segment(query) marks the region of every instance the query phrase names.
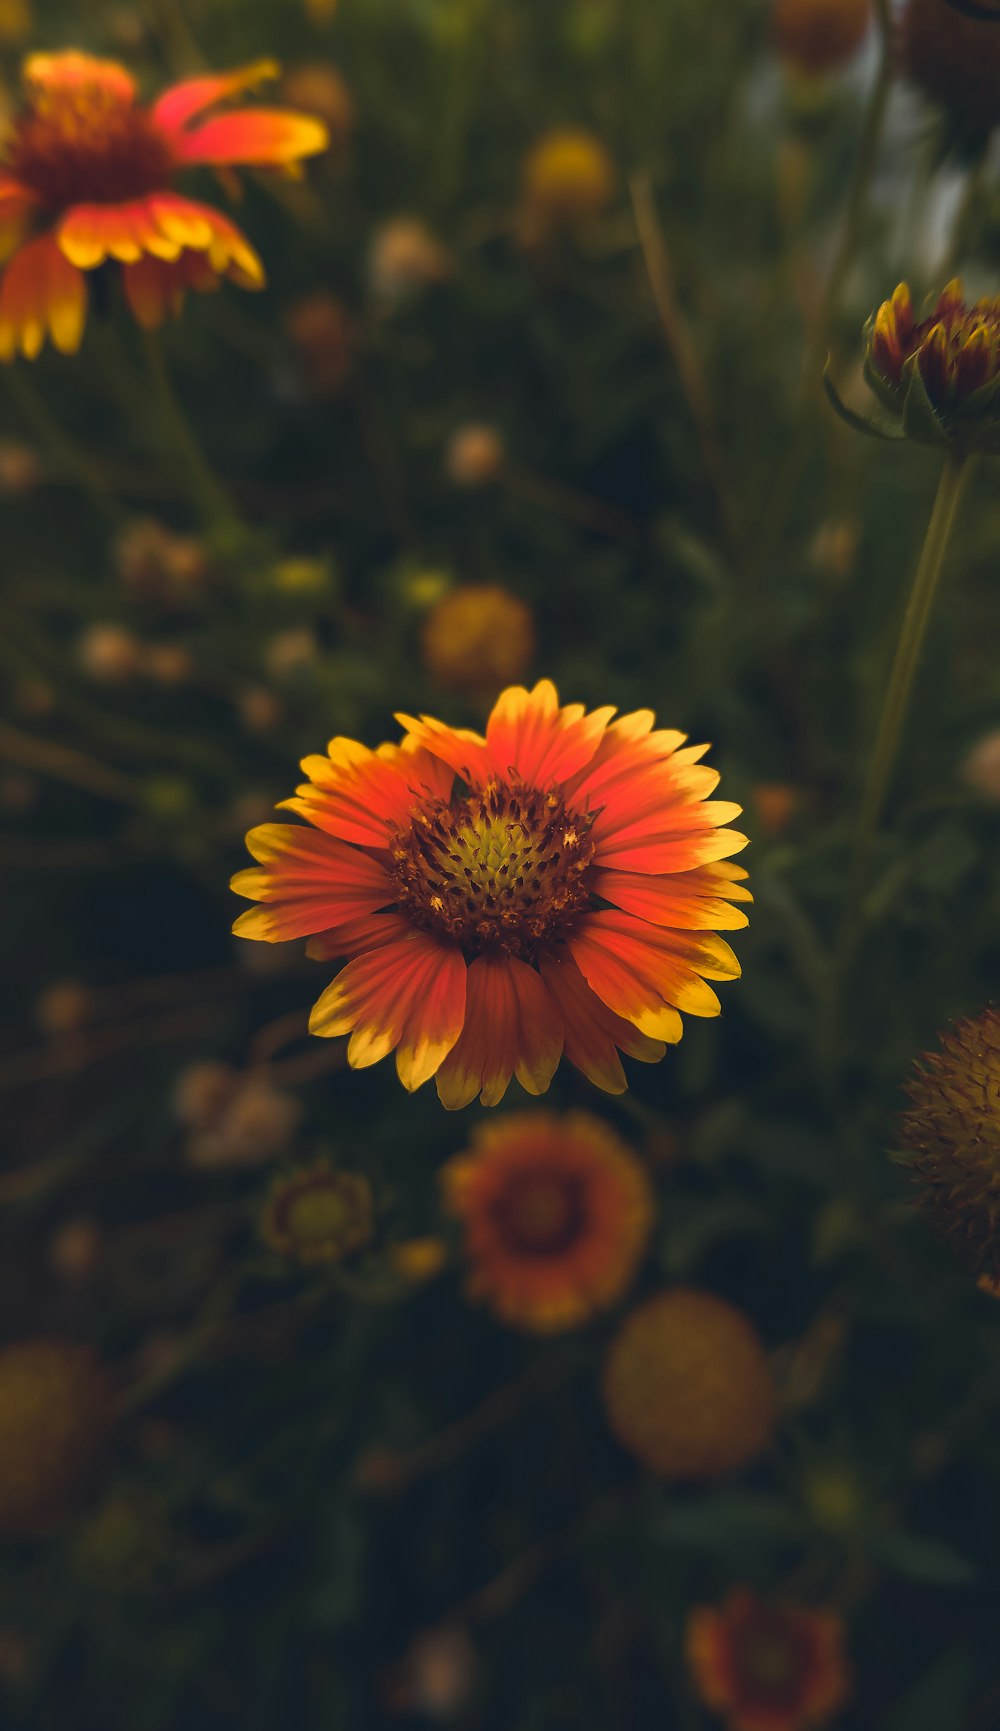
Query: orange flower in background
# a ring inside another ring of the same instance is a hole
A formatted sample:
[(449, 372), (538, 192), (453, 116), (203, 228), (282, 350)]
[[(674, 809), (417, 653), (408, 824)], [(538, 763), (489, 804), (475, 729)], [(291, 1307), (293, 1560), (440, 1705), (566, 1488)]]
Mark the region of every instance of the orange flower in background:
[(730, 1731), (810, 1731), (826, 1723), (845, 1701), (850, 1687), (843, 1649), (843, 1626), (836, 1614), (813, 1610), (797, 1604), (760, 1599), (746, 1588), (737, 1588), (717, 1607), (699, 1607), (690, 1614), (686, 1643), (688, 1660), (699, 1699), (723, 1716)]
[(853, 57), (863, 44), (871, 28), (872, 18), (871, 0), (775, 0), (773, 15), (774, 40), (780, 57), (805, 76), (819, 76), (837, 69)]
[(127, 301), (139, 324), (153, 328), (179, 309), (187, 290), (209, 290), (225, 277), (247, 288), (261, 288), (265, 277), (260, 259), (237, 227), (223, 214), (172, 189), (180, 171), (200, 165), (291, 170), (301, 159), (325, 149), (327, 134), (321, 121), (277, 108), (219, 110), (219, 104), (278, 72), (274, 63), (264, 62), (226, 74), (197, 77), (167, 90), (150, 109), (139, 105), (134, 81), (122, 65), (75, 51), (29, 56), (23, 68), (25, 106), (13, 124), (0, 177), (0, 228), (12, 253), (0, 283), (0, 359), (37, 356), (48, 336), (59, 351), (73, 353), (81, 344), (87, 309), (87, 276), (107, 263), (120, 263)]
[(311, 956), (348, 962), (313, 1008), (310, 1027), (319, 1036), (351, 1035), (347, 1059), (362, 1068), (395, 1051), (399, 1078), (412, 1091), (434, 1075), (443, 1105), (458, 1109), (479, 1094), (486, 1106), (500, 1101), (514, 1073), (530, 1094), (544, 1093), (563, 1054), (600, 1088), (619, 1093), (627, 1086), (618, 1052), (654, 1062), (682, 1035), (681, 1012), (714, 1017), (721, 1004), (707, 981), (737, 978), (740, 964), (717, 931), (747, 924), (733, 900), (750, 900), (740, 867), (725, 862), (746, 840), (726, 826), (741, 808), (709, 798), (720, 777), (699, 762), (708, 747), (684, 747), (681, 733), (657, 729), (648, 709), (613, 720), (614, 710), (561, 704), (550, 680), (507, 688), (491, 711), (485, 735), (403, 715), (404, 741), (372, 751), (349, 738), (331, 740), (327, 754), (302, 760), (307, 781), (285, 805), (313, 827), (267, 824), (249, 832), (248, 847), (261, 866), (236, 874), (234, 891), (260, 904), (235, 922), (236, 935), (272, 942), (311, 935)]
[(447, 1206), (463, 1223), (470, 1295), (481, 1298), (505, 1321), (535, 1332), (553, 1332), (573, 1327), (616, 1300), (632, 1278), (648, 1238), (653, 1212), (652, 1189), (641, 1164), (609, 1126), (583, 1112), (560, 1117), (544, 1111), (527, 1111), (476, 1128), (472, 1149), (449, 1162), (442, 1173)]

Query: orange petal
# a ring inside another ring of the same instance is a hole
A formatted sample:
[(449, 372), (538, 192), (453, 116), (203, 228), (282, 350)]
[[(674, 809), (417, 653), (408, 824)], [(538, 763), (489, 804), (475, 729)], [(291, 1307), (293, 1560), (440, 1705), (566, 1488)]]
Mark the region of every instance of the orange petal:
[(443, 947), (425, 934), (411, 931), (407, 936), (350, 961), (318, 1000), (310, 1018), (310, 1032), (327, 1038), (351, 1033), (347, 1059), (353, 1068), (367, 1067), (401, 1046), (397, 1067), (404, 1085), (412, 1089), (428, 1078), (458, 1040), (465, 1013), (465, 961), (457, 949)]
[(259, 108), (242, 110), (215, 117), (192, 129), (173, 135), (172, 144), (179, 161), (195, 164), (236, 165), (262, 168), (288, 165), (326, 150), (329, 141), (327, 128), (319, 119), (284, 110)]
[(704, 978), (723, 979), (739, 977), (739, 963), (725, 940), (712, 935), (695, 938), (649, 925), (612, 908), (588, 915), (567, 943), (584, 978), (609, 1007), (652, 1037), (676, 1042), (682, 1032), (678, 1010), (700, 1016), (715, 1016), (720, 1010), (719, 1000)]
[(550, 680), (540, 680), (530, 692), (522, 686), (509, 687), (500, 695), (487, 722), (487, 741), (497, 775), (508, 776), (543, 788), (577, 774), (593, 757), (615, 710), (612, 706), (587, 714), (582, 704), (559, 707), (557, 690)]
[(416, 801), (407, 780), (396, 764), (352, 740), (337, 738), (330, 742), (327, 756), (313, 755), (302, 760), (302, 767), (309, 779), (281, 808), (291, 810), (334, 837), (366, 847), (388, 848), (390, 826), (408, 826)]
[(395, 718), (406, 731), (408, 741), (432, 754), (449, 767), (472, 787), (481, 787), (494, 773), (493, 760), (484, 738), (471, 730), (453, 728), (428, 715), (415, 718), (403, 713), (397, 713)]
[(120, 104), (129, 104), (134, 100), (136, 89), (134, 81), (125, 68), (118, 63), (75, 50), (52, 53), (32, 53), (23, 62), (21, 76), (25, 85), (47, 90), (99, 90)]
[(184, 127), (188, 121), (216, 104), (265, 82), (276, 79), (280, 74), (280, 65), (274, 60), (264, 59), (227, 73), (205, 76), (186, 80), (170, 88), (157, 100), (151, 111), (152, 119), (161, 130), (169, 135)]
[(378, 914), (353, 920), (311, 937), (306, 947), (306, 955), (313, 960), (329, 961), (356, 957), (390, 943), (398, 943), (406, 940), (413, 928), (399, 915), (391, 912)]
[(593, 892), (623, 910), (655, 925), (686, 929), (730, 930), (744, 928), (748, 923), (747, 915), (724, 898), (731, 886), (708, 875), (711, 868), (661, 875), (600, 869), (593, 873)]
[(665, 1053), (665, 1043), (650, 1038), (610, 1009), (587, 984), (571, 956), (567, 953), (543, 961), (541, 965), (542, 978), (562, 1016), (565, 1030), (565, 1057), (595, 1085), (608, 1093), (619, 1094), (627, 1089), (627, 1080), (618, 1055), (618, 1049), (643, 1062), (658, 1062)]
[(265, 905), (249, 909), (234, 923), (235, 934), (270, 942), (312, 935), (381, 909), (392, 900), (392, 888), (382, 866), (361, 851), (304, 827), (269, 823), (252, 830), (246, 838), (248, 849), (264, 869), (249, 868), (236, 874), (230, 882), (235, 893)]
[(437, 1087), (442, 1104), (449, 1110), (465, 1106), (479, 1093), (484, 1106), (496, 1105), (502, 1098), (514, 1073), (528, 1093), (539, 1094), (546, 1090), (562, 1053), (563, 1029), (556, 1007), (536, 972), (518, 959), (483, 955), (469, 964), (466, 1020), (460, 1039), (437, 1073)]
[(48, 335), (60, 353), (74, 353), (80, 348), (86, 319), (87, 293), (84, 278), (62, 255), (52, 236), (46, 235), (28, 243), (12, 256), (0, 285), (0, 360), (10, 361), (19, 350), (29, 359), (37, 358)]
[(138, 324), (147, 329), (158, 329), (168, 316), (180, 314), (187, 291), (209, 292), (218, 287), (218, 277), (202, 253), (186, 252), (173, 262), (145, 256), (137, 264), (123, 266), (123, 279), (127, 301)]

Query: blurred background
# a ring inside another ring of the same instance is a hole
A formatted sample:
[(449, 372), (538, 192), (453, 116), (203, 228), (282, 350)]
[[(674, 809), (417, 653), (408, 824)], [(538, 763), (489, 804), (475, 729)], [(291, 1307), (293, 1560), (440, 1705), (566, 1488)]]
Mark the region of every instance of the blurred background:
[[(892, 1154), (912, 1064), (953, 1016), (980, 1013), (997, 987), (1000, 841), (1000, 508), (988, 464), (975, 475), (954, 542), (839, 1019), (829, 992), (857, 792), (940, 460), (930, 449), (868, 445), (834, 419), (819, 387), (827, 351), (842, 395), (859, 407), (863, 323), (904, 276), (918, 299), (961, 271), (970, 296), (996, 293), (1000, 235), (993, 127), (1000, 118), (1000, 26), (924, 0), (875, 19), (861, 0), (240, 0), (1, 0), (2, 110), (16, 113), (23, 54), (76, 46), (123, 62), (150, 96), (182, 75), (280, 57), (277, 102), (324, 118), (331, 146), (300, 178), (221, 187), (267, 265), (267, 289), (195, 297), (162, 337), (177, 417), (163, 432), (141, 380), (138, 335), (113, 295), (93, 306), (82, 353), (7, 366), (0, 378), (0, 873), (0, 1110), (0, 1723), (40, 1731), (334, 1731), (446, 1724), (479, 1731), (795, 1731), (997, 1731), (1000, 1362), (998, 1302), (922, 1220)], [(329, 976), (298, 942), (271, 947), (230, 937), (244, 833), (293, 790), (298, 759), (339, 733), (378, 744), (398, 709), (479, 727), (503, 685), (546, 675), (566, 701), (644, 708), (712, 748), (724, 796), (742, 801), (754, 904), (719, 1021), (693, 1021), (659, 1067), (629, 1065), (629, 1093), (603, 1096), (565, 1065), (538, 1107), (514, 1084), (498, 1112), (443, 1113), (431, 1086), (407, 1096), (388, 1065), (348, 1072), (343, 1042), (308, 1039), (307, 1011)], [(438, 1179), (482, 1123), (538, 1109), (596, 1117), (653, 1184), (648, 1243), (613, 1305), (552, 1337), (512, 1325), (469, 1293), (469, 1250)], [(608, 1356), (636, 1306), (676, 1287), (725, 1301), (707, 1375), (687, 1365), (704, 1321), (695, 1305), (667, 1368), (640, 1355), (615, 1397)], [(630, 1444), (629, 1418), (689, 1428), (696, 1466), (679, 1473)], [(731, 1402), (728, 1351), (755, 1353), (767, 1422)], [(295, 1212), (296, 1185), (320, 1196), (337, 1174), (336, 1205)], [(739, 1633), (754, 1603), (773, 1607), (762, 1632)]]

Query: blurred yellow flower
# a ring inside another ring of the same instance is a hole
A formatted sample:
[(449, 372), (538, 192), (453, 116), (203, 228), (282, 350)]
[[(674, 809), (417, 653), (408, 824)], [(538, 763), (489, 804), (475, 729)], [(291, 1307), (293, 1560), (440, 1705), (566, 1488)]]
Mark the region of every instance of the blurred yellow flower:
[(91, 1347), (58, 1338), (31, 1338), (0, 1348), (0, 1536), (27, 1536), (45, 1533), (66, 1522), (82, 1506), (107, 1457), (114, 1420), (114, 1405), (110, 1378)]
[(616, 188), (615, 169), (606, 147), (599, 137), (585, 129), (571, 128), (550, 131), (538, 139), (523, 161), (521, 175), (521, 228), (523, 238), (528, 241), (540, 239), (552, 232), (580, 227), (600, 215), (611, 204)]
[(34, 23), (32, 8), (28, 0), (0, 0), (0, 44), (11, 45), (24, 41), (31, 33)]
[(425, 617), (420, 641), (424, 663), (431, 676), (446, 688), (491, 697), (501, 686), (524, 679), (536, 651), (533, 613), (528, 605), (499, 584), (483, 585), (460, 585), (442, 597)]
[(671, 1479), (713, 1480), (745, 1466), (765, 1449), (771, 1439), (775, 1416), (775, 1393), (772, 1375), (758, 1334), (746, 1316), (720, 1297), (708, 1292), (679, 1288), (650, 1297), (627, 1317), (613, 1343), (605, 1365), (603, 1391), (610, 1426), (622, 1444), (654, 1473)]
[(374, 1234), (374, 1211), (371, 1189), (364, 1175), (333, 1169), (329, 1161), (324, 1158), (274, 1180), (260, 1222), (261, 1237), (278, 1253), (305, 1266), (338, 1261), (365, 1246)]

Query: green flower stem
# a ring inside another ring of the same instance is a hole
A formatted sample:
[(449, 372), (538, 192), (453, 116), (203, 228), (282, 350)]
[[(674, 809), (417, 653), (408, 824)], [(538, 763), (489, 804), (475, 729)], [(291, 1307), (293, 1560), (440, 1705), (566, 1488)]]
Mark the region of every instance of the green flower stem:
[(155, 427), (166, 453), (172, 457), (207, 530), (217, 536), (221, 544), (233, 551), (248, 539), (248, 532), (242, 524), (226, 491), (216, 477), (179, 403), (171, 383), (161, 343), (156, 332), (145, 332), (143, 343), (147, 376), (155, 419)]
[(847, 902), (846, 930), (849, 939), (856, 929), (872, 850), (895, 761), (928, 626), (955, 519), (971, 466), (966, 452), (953, 447), (945, 459), (931, 515), (906, 608), (868, 769), (858, 820)]

